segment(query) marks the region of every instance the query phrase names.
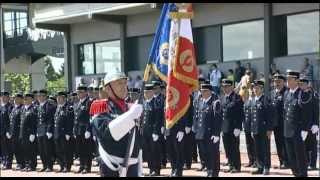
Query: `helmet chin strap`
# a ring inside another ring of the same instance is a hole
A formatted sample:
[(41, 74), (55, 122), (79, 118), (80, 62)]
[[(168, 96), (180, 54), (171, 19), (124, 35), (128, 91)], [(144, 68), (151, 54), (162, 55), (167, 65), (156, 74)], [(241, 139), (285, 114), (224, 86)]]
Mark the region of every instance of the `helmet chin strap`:
[(113, 94), (117, 100), (126, 100), (124, 99), (123, 99), (117, 96), (112, 87), (111, 84), (108, 84), (108, 85), (110, 88)]

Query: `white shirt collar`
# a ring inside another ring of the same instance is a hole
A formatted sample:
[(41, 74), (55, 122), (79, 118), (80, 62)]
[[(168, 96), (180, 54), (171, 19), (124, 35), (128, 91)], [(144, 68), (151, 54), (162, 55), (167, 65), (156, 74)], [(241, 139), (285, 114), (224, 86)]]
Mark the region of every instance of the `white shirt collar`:
[(256, 101), (260, 99), (262, 95), (262, 93), (260, 96), (256, 96), (255, 99)]
[(160, 94), (161, 93), (157, 94), (154, 94), (153, 97), (157, 98)]
[(42, 106), (47, 102), (47, 101), (48, 100), (45, 101), (41, 103), (39, 103), (41, 107)]
[(26, 110), (31, 106), (29, 105), (24, 105)]
[(147, 104), (148, 103), (152, 101), (153, 97), (149, 99), (146, 99)]
[(298, 85), (296, 88), (292, 90), (293, 89), (290, 89), (290, 93), (295, 93), (298, 88)]
[(62, 104), (59, 104), (58, 107), (59, 108), (63, 107), (66, 103), (66, 102)]

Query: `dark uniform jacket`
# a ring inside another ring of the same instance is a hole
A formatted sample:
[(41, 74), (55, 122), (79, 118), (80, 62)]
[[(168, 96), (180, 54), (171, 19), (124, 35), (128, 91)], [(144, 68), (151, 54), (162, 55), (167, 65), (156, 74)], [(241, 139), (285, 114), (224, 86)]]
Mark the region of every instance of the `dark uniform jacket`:
[(41, 105), (38, 105), (38, 118), (37, 131), (38, 137), (45, 136), (47, 132), (52, 133), (53, 133), (54, 125), (54, 115), (56, 108), (56, 106), (51, 103), (52, 102), (46, 101), (45, 104)]
[(152, 100), (148, 102), (146, 100), (144, 103), (143, 122), (143, 126), (142, 124), (143, 130), (143, 135), (146, 136), (150, 136), (153, 134), (155, 134), (160, 135), (161, 131), (162, 123), (161, 115), (162, 111), (161, 107), (157, 107), (158, 104), (155, 103), (155, 99), (153, 98)]
[(10, 123), (9, 116), (12, 110), (13, 106), (9, 103), (8, 103), (3, 106), (0, 105), (0, 136), (3, 137), (5, 136), (6, 132), (10, 131), (9, 130), (9, 125)]
[(54, 138), (57, 139), (62, 136), (64, 137), (66, 134), (71, 136), (72, 134), (74, 120), (74, 116), (73, 107), (68, 104), (68, 103), (63, 104), (65, 105), (59, 106), (57, 108), (54, 118)]
[(259, 99), (254, 99), (251, 108), (251, 118), (252, 116), (251, 123), (251, 133), (255, 134), (253, 135), (260, 134), (266, 134), (266, 132), (272, 130), (272, 124), (270, 110), (270, 104), (267, 100), (263, 99), (265, 98), (263, 94)]
[(291, 94), (289, 90), (287, 90), (285, 94), (284, 105), (284, 136), (288, 138), (290, 138), (299, 133), (303, 130), (306, 131), (310, 129), (311, 120), (312, 116), (312, 105), (311, 101), (312, 97), (310, 97), (311, 93), (304, 93), (299, 87), (295, 92)]
[(10, 135), (14, 138), (18, 138), (19, 136), (21, 121), (21, 113), (23, 109), (23, 105), (17, 105), (19, 106), (15, 106), (12, 111), (10, 115), (10, 126), (9, 131)]
[(272, 119), (273, 127), (276, 127), (283, 128), (284, 123), (283, 121), (283, 117), (284, 99), (284, 95), (287, 89), (285, 86), (284, 88), (277, 92), (275, 89), (271, 92), (271, 109), (272, 107), (271, 112), (273, 114)]
[(19, 139), (27, 139), (28, 141), (30, 134), (36, 135), (37, 123), (37, 109), (32, 105), (30, 105), (27, 109), (24, 107), (22, 107), (21, 114), (21, 123), (20, 128)]
[[(120, 115), (124, 113), (112, 100), (108, 99), (109, 100), (97, 100), (101, 102), (93, 102), (99, 104), (98, 107), (93, 108), (96, 109), (100, 109), (101, 112), (94, 115), (92, 121), (93, 128), (94, 128), (96, 132), (97, 138), (104, 150), (109, 154), (120, 157), (124, 158), (126, 153), (126, 150), (129, 139), (129, 133), (128, 133), (118, 141), (115, 141), (112, 136), (109, 129), (109, 123), (113, 120)], [(136, 132), (135, 137), (135, 141), (132, 153), (131, 158), (137, 158), (138, 156), (139, 151), (140, 147), (140, 136), (138, 132)]]
[(311, 125), (319, 125), (319, 105), (320, 101), (319, 103), (320, 100), (319, 95), (316, 91), (312, 91), (313, 95), (313, 115), (312, 120), (313, 120)]
[(193, 106), (193, 118), (192, 129), (195, 134), (197, 131), (197, 125), (199, 120), (200, 112), (200, 105), (202, 100), (200, 91), (199, 91), (192, 93), (193, 97), (193, 102), (192, 100)]
[(245, 101), (243, 105), (244, 117), (243, 126), (245, 134), (246, 133), (251, 133), (251, 123), (252, 119), (251, 112), (251, 107), (254, 99), (253, 98), (249, 98), (246, 102)]
[(195, 139), (198, 140), (202, 140), (206, 138), (211, 138), (211, 136), (220, 136), (222, 120), (222, 115), (221, 106), (220, 102), (218, 98), (215, 94), (212, 94), (212, 95), (208, 101), (209, 102), (202, 101), (200, 104), (200, 112), (198, 121), (196, 125), (197, 130), (195, 135)]
[(90, 98), (88, 96), (84, 101), (80, 102), (80, 101), (75, 105), (74, 106), (74, 117), (75, 121), (74, 122), (74, 127), (73, 131), (74, 135), (84, 135), (86, 131), (92, 132), (91, 131), (90, 120), (90, 116), (89, 112), (90, 108), (92, 102), (88, 99)]
[(243, 111), (243, 103), (239, 95), (234, 92), (233, 92), (228, 96), (224, 96), (221, 98), (221, 102), (223, 114), (222, 131), (224, 133), (233, 133), (233, 130), (236, 129), (242, 129), (242, 122), (244, 118)]

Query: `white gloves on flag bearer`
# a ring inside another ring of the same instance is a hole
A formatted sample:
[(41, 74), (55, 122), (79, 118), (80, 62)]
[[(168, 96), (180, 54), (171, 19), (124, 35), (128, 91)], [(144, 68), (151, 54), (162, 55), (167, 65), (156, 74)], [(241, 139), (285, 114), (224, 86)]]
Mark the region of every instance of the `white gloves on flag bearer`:
[(186, 134), (189, 134), (191, 130), (191, 128), (189, 127), (185, 127), (185, 130)]
[(301, 131), (301, 136), (303, 141), (305, 141), (307, 137), (308, 133), (308, 131)]
[(6, 132), (6, 135), (7, 139), (11, 139), (11, 136), (9, 132)]
[(29, 140), (31, 143), (34, 142), (35, 138), (35, 135), (31, 134), (29, 137)]
[(114, 140), (118, 141), (124, 136), (136, 125), (136, 120), (140, 121), (140, 117), (143, 111), (143, 107), (142, 105), (137, 103), (137, 100), (130, 108), (129, 110), (116, 118), (109, 123), (109, 128), (111, 136), (115, 139)]
[(158, 140), (159, 136), (156, 134), (152, 134), (153, 141), (156, 142)]
[(177, 137), (178, 142), (181, 142), (183, 138), (184, 134), (184, 132), (180, 131), (177, 133), (176, 139)]
[(317, 125), (313, 125), (311, 128), (312, 134), (316, 134), (319, 130), (319, 127)]
[(49, 140), (52, 136), (52, 133), (47, 132), (46, 134)]
[(233, 133), (235, 137), (238, 137), (239, 136), (241, 131), (239, 130), (241, 129), (234, 129), (234, 132)]
[(66, 134), (65, 137), (68, 142), (70, 139), (70, 135)]
[(217, 136), (211, 136), (211, 140), (213, 140), (213, 143), (217, 143), (219, 141), (219, 137)]
[(86, 131), (85, 134), (85, 139), (89, 139), (91, 135), (92, 134), (88, 131)]

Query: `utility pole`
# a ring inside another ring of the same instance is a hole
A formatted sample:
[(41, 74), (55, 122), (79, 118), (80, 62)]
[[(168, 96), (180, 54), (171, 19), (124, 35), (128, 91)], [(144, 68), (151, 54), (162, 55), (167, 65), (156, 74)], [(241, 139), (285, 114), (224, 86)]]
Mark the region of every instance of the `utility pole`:
[(0, 64), (0, 90), (4, 89), (4, 68), (5, 64), (4, 47), (3, 41), (4, 39), (4, 31), (3, 14), (2, 3), (0, 3), (0, 61), (1, 59)]

